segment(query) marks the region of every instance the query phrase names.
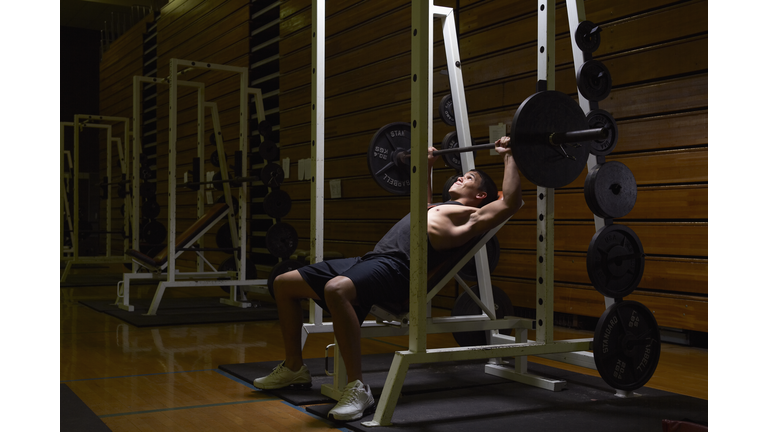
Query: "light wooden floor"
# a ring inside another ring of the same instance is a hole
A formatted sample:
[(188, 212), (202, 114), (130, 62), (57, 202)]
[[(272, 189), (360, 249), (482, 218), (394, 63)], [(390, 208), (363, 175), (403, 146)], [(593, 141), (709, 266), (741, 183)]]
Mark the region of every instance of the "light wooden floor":
[[(218, 365), (283, 359), (280, 329), (276, 321), (146, 328), (138, 328), (79, 304), (78, 300), (100, 298), (114, 300), (115, 287), (61, 289), (60, 324), (60, 381), (65, 383), (114, 431), (155, 431), (159, 430), (208, 431), (277, 431), (336, 430), (331, 424), (268, 394), (253, 391), (240, 382), (218, 371)], [(660, 364), (647, 386), (708, 400), (708, 350), (663, 344)], [(363, 354), (383, 353), (407, 349), (407, 336), (363, 340)], [(326, 345), (332, 343), (332, 334), (310, 335), (304, 351), (306, 358), (323, 357)], [(455, 346), (452, 335), (429, 335), (429, 348)], [(530, 358), (553, 366), (598, 376), (596, 371), (549, 361)], [(555, 338), (591, 337), (589, 333), (557, 329)], [(222, 293), (198, 288), (197, 292), (169, 292), (166, 297)]]

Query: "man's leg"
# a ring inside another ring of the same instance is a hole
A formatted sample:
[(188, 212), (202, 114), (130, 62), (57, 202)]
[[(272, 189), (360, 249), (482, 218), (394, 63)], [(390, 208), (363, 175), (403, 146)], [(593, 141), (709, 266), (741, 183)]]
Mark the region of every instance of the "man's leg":
[(354, 284), (348, 277), (339, 276), (330, 280), (325, 287), (325, 300), (331, 315), (335, 336), (343, 359), (345, 364), (349, 381), (362, 380), (361, 365), (361, 333), (359, 321), (353, 305), (357, 297), (357, 293)]
[(301, 334), (303, 323), (303, 310), (301, 304), (302, 299), (311, 298), (318, 301), (318, 296), (304, 280), (296, 269), (278, 276), (274, 279), (274, 292), (278, 308), (279, 320), (284, 342), (285, 358), (285, 366), (294, 371), (298, 371), (303, 364), (301, 341)]

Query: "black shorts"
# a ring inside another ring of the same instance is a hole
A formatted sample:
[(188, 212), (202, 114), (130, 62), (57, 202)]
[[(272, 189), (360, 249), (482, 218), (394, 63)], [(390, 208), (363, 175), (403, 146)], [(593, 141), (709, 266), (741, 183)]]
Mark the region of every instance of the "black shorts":
[(357, 303), (354, 307), (359, 321), (362, 324), (373, 305), (388, 302), (402, 302), (407, 301), (409, 294), (410, 278), (409, 265), (402, 260), (388, 255), (367, 255), (363, 257), (353, 258), (332, 259), (297, 269), (303, 278), (320, 298), (317, 302), (324, 310), (328, 311), (324, 296), (324, 287), (333, 277), (342, 276), (349, 278), (355, 286), (357, 295)]

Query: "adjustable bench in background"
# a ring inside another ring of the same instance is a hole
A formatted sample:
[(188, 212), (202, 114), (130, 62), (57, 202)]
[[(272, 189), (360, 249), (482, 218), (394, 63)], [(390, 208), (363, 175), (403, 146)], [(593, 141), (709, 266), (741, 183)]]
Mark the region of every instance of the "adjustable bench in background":
[[(162, 273), (168, 267), (168, 246), (155, 257), (151, 257), (136, 250), (129, 250), (125, 252), (133, 261), (149, 271), (149, 273), (124, 273), (122, 283), (122, 295), (118, 295), (116, 303), (120, 308), (132, 312), (135, 308), (130, 303), (130, 283), (132, 279), (151, 280), (156, 280), (160, 281), (151, 305), (147, 314), (153, 316), (156, 312), (167, 284), (167, 276)], [(214, 205), (197, 221), (177, 237), (175, 244), (175, 258), (187, 251), (206, 233), (227, 215), (229, 207), (224, 202)], [(214, 267), (206, 261), (214, 271), (210, 272), (192, 272), (175, 274), (177, 279), (218, 279), (214, 281), (202, 281), (198, 285), (220, 285), (224, 286), (230, 285), (231, 281), (227, 282), (217, 281), (221, 278), (228, 278), (231, 273), (215, 271)], [(236, 306), (248, 307), (251, 303), (243, 302), (234, 302)], [(259, 285), (266, 285), (266, 280), (258, 280)], [(243, 292), (243, 290), (232, 290), (236, 292)], [(189, 281), (184, 283), (189, 286)], [(225, 299), (220, 299), (226, 303)]]

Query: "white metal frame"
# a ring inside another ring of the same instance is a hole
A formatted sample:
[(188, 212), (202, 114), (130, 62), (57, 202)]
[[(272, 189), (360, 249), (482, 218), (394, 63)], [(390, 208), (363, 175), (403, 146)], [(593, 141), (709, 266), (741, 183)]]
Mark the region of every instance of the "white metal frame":
[[(218, 153), (224, 155), (223, 142), (221, 137), (216, 104), (204, 101), (204, 87), (202, 83), (178, 80), (178, 76), (193, 69), (216, 70), (240, 74), (240, 119), (239, 148), (243, 155), (241, 169), (242, 174), (247, 173), (248, 135), (248, 97), (253, 94), (257, 109), (257, 119), (262, 122), (265, 118), (261, 90), (248, 87), (248, 68), (177, 59), (170, 59), (170, 76), (164, 80), (150, 77), (134, 77), (134, 120), (138, 126), (140, 114), (139, 82), (166, 83), (170, 84), (169, 111), (169, 127), (168, 220), (168, 260), (166, 273), (138, 273), (135, 265), (133, 273), (123, 274), (122, 293), (118, 295), (118, 307), (131, 311), (135, 308), (129, 304), (130, 280), (159, 280), (158, 285), (147, 315), (155, 315), (166, 288), (182, 287), (237, 286), (241, 289), (230, 289), (230, 297), (220, 299), (221, 303), (243, 308), (252, 306), (244, 298), (238, 299), (237, 294), (240, 290), (268, 294), (267, 279), (247, 280), (246, 275), (247, 213), (249, 207), (246, 202), (248, 183), (244, 182), (239, 189), (240, 217), (235, 220), (229, 183), (224, 183), (233, 246), (240, 249), (240, 259), (235, 258), (238, 270), (234, 272), (203, 272), (205, 260), (202, 252), (198, 252), (197, 272), (181, 272), (176, 267), (176, 258), (184, 251), (176, 251), (175, 240), (177, 236), (176, 211), (177, 164), (176, 160), (178, 97), (178, 86), (193, 86), (198, 88), (198, 153), (201, 177), (204, 171), (204, 134), (203, 109), (209, 107), (212, 115)], [(204, 187), (198, 192), (198, 218), (204, 214)], [(140, 133), (134, 133), (135, 156), (138, 160), (140, 148)], [(222, 169), (222, 179), (226, 181), (229, 177), (228, 169)], [(139, 186), (137, 181), (133, 186), (137, 195)], [(233, 279), (217, 280), (221, 277), (233, 277)]]
[[(79, 243), (79, 213), (80, 193), (79, 188), (80, 166), (80, 137), (81, 127), (105, 129), (107, 145), (107, 178), (111, 181), (112, 167), (111, 160), (113, 144), (117, 144), (122, 172), (128, 174), (130, 165), (124, 156), (128, 154), (130, 127), (129, 119), (124, 117), (85, 115), (74, 115), (74, 122), (60, 122), (60, 141), (61, 157), (60, 161), (61, 183), (61, 192), (60, 205), (61, 217), (70, 217), (71, 237), (72, 246), (68, 250), (64, 250), (63, 231), (60, 236), (61, 260), (67, 263), (60, 279), (60, 283), (65, 282), (74, 264), (119, 264), (131, 262), (124, 255), (113, 256), (111, 249), (112, 243), (111, 235), (106, 236), (106, 251), (104, 256), (80, 256)], [(125, 196), (124, 231), (129, 232), (129, 228), (132, 218), (132, 199), (130, 193)], [(65, 152), (65, 127), (74, 127), (74, 144), (72, 153)], [(107, 198), (106, 231), (111, 231), (112, 224), (111, 215), (112, 188), (109, 186)], [(123, 139), (112, 137), (112, 127), (114, 123), (123, 123)], [(138, 232), (134, 230), (130, 243), (128, 239), (124, 237), (124, 250), (131, 243), (138, 247)], [(71, 179), (70, 184), (66, 185), (67, 172), (64, 171), (65, 157), (69, 157), (68, 161), (72, 167), (69, 175)], [(68, 188), (73, 189), (73, 201), (71, 207), (67, 195)]]

